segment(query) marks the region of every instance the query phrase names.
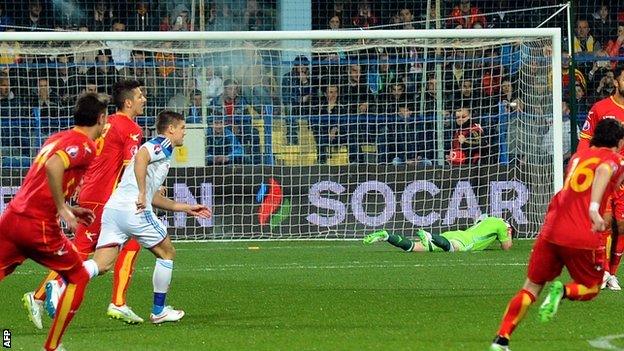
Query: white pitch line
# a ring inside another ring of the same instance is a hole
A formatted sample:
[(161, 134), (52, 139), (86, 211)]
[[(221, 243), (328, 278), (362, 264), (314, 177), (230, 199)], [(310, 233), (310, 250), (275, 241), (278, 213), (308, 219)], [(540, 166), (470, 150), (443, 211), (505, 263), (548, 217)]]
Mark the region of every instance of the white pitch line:
[[(433, 266), (431, 263), (425, 264), (398, 264), (387, 261), (365, 262), (354, 261), (350, 264), (323, 265), (307, 264), (303, 264), (299, 262), (285, 263), (278, 265), (272, 265), (242, 264), (228, 264), (216, 266), (192, 267), (186, 267), (180, 270), (185, 272), (224, 271), (249, 270), (255, 271), (274, 270), (329, 270), (348, 269), (395, 268), (403, 268), (446, 267), (463, 267), (486, 266), (526, 266), (526, 262), (494, 262), (468, 263), (460, 260), (454, 262), (436, 263)], [(35, 270), (18, 270), (12, 274), (19, 275), (28, 275), (40, 272)], [(151, 267), (137, 267), (136, 272), (150, 272), (154, 269)]]
[(615, 335), (610, 335), (604, 336), (588, 341), (593, 348), (605, 350), (624, 351), (624, 349), (618, 347), (612, 344), (611, 345), (611, 341), (624, 338), (624, 334), (619, 334)]

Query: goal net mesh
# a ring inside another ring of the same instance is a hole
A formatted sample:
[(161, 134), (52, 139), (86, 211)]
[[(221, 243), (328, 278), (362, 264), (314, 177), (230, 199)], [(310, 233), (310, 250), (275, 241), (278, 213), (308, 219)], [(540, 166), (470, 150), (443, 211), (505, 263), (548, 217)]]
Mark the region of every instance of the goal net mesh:
[(184, 113), (189, 126), (184, 146), (176, 150), (167, 184), (169, 196), (181, 201), (201, 202), (211, 206), (214, 216), (209, 220), (197, 220), (181, 214), (162, 214), (175, 239), (237, 239), (358, 238), (380, 228), (413, 236), (415, 227), (436, 231), (463, 229), (484, 213), (509, 219), (520, 238), (537, 235), (553, 186), (553, 102), (552, 83), (550, 38), (516, 38), (494, 39), (325, 40), (311, 41), (163, 41), (0, 42), (0, 123), (3, 208), (15, 192), (39, 147), (49, 134), (72, 126), (72, 108), (77, 96), (86, 90), (108, 93), (117, 79), (132, 78), (142, 80), (147, 101), (143, 115), (136, 119), (148, 138), (154, 135), (155, 116), (165, 108)]

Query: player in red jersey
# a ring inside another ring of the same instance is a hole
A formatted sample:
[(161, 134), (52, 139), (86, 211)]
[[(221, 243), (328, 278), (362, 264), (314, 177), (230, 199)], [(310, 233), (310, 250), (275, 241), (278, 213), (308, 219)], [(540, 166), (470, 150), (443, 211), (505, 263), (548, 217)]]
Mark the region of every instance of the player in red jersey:
[(108, 103), (108, 98), (96, 93), (88, 93), (78, 98), (74, 114), (75, 128), (57, 133), (49, 137), (42, 147), (25, 177), (22, 186), (0, 218), (0, 280), (11, 274), (27, 257), (59, 273), (67, 283), (67, 287), (60, 298), (58, 312), (55, 317), (44, 346), (45, 350), (63, 350), (60, 342), (65, 330), (81, 304), (89, 276), (83, 265), (83, 260), (60, 228), (59, 215), (73, 232), (79, 223), (90, 224), (94, 219), (94, 214), (90, 209), (70, 206), (66, 202), (74, 193), (89, 165), (95, 156), (96, 145), (93, 140), (100, 136), (107, 121), (106, 110)]
[[(142, 140), (142, 131), (135, 121), (136, 116), (142, 114), (146, 100), (140, 88), (142, 84), (136, 80), (120, 80), (113, 85), (113, 101), (118, 111), (110, 116), (101, 138), (96, 141), (96, 157), (85, 174), (78, 196), (78, 203), (81, 207), (88, 208), (95, 213), (95, 220), (89, 225), (79, 225), (73, 242), (84, 261), (93, 253), (100, 233), (101, 217), (104, 205), (112, 193), (124, 168), (132, 158)], [(126, 305), (126, 294), (140, 247), (136, 240), (131, 240), (124, 246), (115, 265), (112, 300), (106, 313), (112, 318), (120, 319), (128, 323), (139, 323), (144, 321)], [(28, 292), (23, 297), (23, 302), (29, 314), (29, 318), (37, 328), (42, 328), (41, 315), (42, 305), (49, 315), (54, 316), (57, 306), (58, 297), (62, 291), (63, 283), (55, 272), (50, 272), (35, 292)]]
[(584, 301), (593, 299), (599, 292), (603, 274), (602, 265), (604, 250), (601, 246), (602, 240), (598, 232), (604, 230), (605, 223), (602, 217), (608, 196), (624, 178), (624, 158), (618, 154), (624, 145), (624, 125), (614, 119), (606, 119), (597, 123), (589, 148), (578, 152), (571, 157), (563, 189), (556, 194), (549, 204), (542, 229), (535, 243), (529, 260), (527, 278), (522, 289), (510, 300), (498, 332), (490, 348), (491, 351), (500, 351), (509, 350), (508, 344), (510, 336), (529, 308), (535, 301), (545, 284), (559, 276), (565, 265), (573, 280), (565, 285), (559, 281), (553, 282), (547, 296), (539, 311), (540, 319), (545, 322), (551, 320), (557, 311), (561, 299)]
[[(607, 258), (604, 265), (604, 274), (602, 288), (608, 287), (611, 290), (621, 291), (618, 279), (616, 275), (624, 249), (624, 187), (615, 191), (608, 203), (605, 215), (605, 220), (607, 224), (605, 232), (602, 234), (607, 252)], [(614, 71), (614, 78), (615, 91), (613, 95), (597, 102), (593, 105), (588, 115), (582, 131), (580, 135), (578, 150), (583, 150), (587, 148), (594, 131), (595, 124), (601, 120), (607, 118), (613, 118), (624, 123), (624, 66), (619, 66)], [(612, 226), (611, 222), (615, 219), (618, 232), (612, 233)]]

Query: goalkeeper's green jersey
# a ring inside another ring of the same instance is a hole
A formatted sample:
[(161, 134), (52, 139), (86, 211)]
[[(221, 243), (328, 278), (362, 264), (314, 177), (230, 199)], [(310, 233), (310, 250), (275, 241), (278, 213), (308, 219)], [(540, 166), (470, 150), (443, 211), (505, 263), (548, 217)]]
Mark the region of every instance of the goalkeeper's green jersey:
[(494, 217), (487, 217), (465, 230), (443, 232), (445, 233), (440, 234), (448, 240), (459, 244), (460, 251), (478, 251), (486, 249), (489, 246), (495, 241), (504, 242), (512, 239), (511, 238), (506, 224), (502, 219)]

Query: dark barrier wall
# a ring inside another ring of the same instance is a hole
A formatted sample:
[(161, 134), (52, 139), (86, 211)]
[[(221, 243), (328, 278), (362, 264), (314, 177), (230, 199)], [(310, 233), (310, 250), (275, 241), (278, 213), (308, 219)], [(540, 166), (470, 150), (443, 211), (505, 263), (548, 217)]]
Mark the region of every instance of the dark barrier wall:
[[(547, 202), (552, 194), (552, 188), (538, 189), (530, 184), (545, 184), (547, 180), (531, 181), (531, 174), (545, 174), (533, 168), (533, 172), (506, 166), (488, 166), (461, 168), (444, 168), (385, 165), (353, 165), (342, 167), (319, 166), (309, 167), (248, 166), (234, 167), (172, 168), (167, 183), (169, 195), (179, 201), (196, 202), (210, 206), (215, 214), (211, 220), (198, 220), (180, 213), (163, 217), (173, 236), (178, 239), (309, 238), (358, 238), (379, 227), (410, 234), (414, 228), (424, 227), (435, 231), (459, 228), (471, 224), (473, 219), (484, 213), (505, 217), (517, 228), (520, 237), (535, 237), (542, 221)], [(4, 209), (22, 179), (20, 172), (3, 172), (1, 193), (3, 200), (0, 210)], [(260, 225), (262, 215), (266, 221)]]

